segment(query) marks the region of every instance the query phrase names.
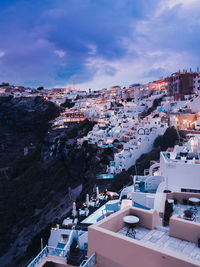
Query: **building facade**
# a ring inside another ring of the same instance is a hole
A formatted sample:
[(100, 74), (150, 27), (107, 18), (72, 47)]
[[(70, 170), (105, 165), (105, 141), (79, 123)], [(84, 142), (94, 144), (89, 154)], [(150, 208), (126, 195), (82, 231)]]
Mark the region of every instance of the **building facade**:
[(194, 86), (193, 85), (194, 82), (193, 81), (197, 74), (196, 72), (176, 72), (171, 75), (169, 81), (169, 94), (174, 96), (175, 100), (184, 100), (184, 97), (185, 95), (193, 93)]

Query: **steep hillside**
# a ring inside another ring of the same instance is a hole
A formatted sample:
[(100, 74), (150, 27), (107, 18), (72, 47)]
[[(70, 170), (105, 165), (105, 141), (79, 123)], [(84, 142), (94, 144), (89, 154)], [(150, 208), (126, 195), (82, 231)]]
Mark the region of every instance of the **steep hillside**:
[(1, 237), (0, 242), (0, 266), (20, 266), (20, 262), (27, 256), (26, 251), (34, 237), (53, 222), (61, 218), (68, 213), (72, 206), (72, 202), (82, 193), (89, 192), (93, 188), (95, 181), (96, 173), (105, 170), (108, 157), (112, 157), (112, 150), (110, 155), (108, 155), (94, 145), (92, 146), (85, 143), (81, 147), (77, 145), (76, 140), (82, 136), (86, 135), (93, 127), (93, 123), (86, 120), (78, 124), (69, 124), (67, 129), (57, 130), (53, 130), (49, 122), (60, 114), (60, 108), (53, 104), (39, 97), (33, 98), (16, 98), (2, 97), (0, 100), (0, 135), (1, 139), (0, 148), (0, 233)]

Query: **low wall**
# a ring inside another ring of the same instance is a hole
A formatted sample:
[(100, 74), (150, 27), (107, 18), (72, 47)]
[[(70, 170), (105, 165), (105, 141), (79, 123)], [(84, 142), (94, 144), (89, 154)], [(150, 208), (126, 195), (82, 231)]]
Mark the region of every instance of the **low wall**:
[[(98, 225), (102, 228), (115, 232), (117, 232), (122, 228), (126, 225), (125, 224), (123, 221), (123, 217), (129, 215), (134, 215), (138, 217), (139, 217), (140, 220), (138, 224), (139, 225), (148, 229), (154, 229), (156, 225), (157, 219), (157, 214), (155, 210), (143, 210), (139, 208), (133, 207), (127, 207), (129, 208), (125, 208), (111, 215), (97, 224), (95, 225), (99, 226)], [(112, 220), (109, 219), (113, 218), (112, 219)]]
[(172, 193), (167, 193), (167, 197), (165, 198), (170, 199), (177, 199), (178, 203), (181, 203), (182, 204), (183, 199), (188, 199), (192, 197), (196, 198), (200, 198), (200, 194), (198, 193), (182, 192), (174, 192)]
[(181, 218), (180, 217), (179, 215), (173, 215), (170, 219), (170, 236), (171, 236), (182, 239), (187, 241), (192, 242), (197, 244), (198, 238), (200, 238), (200, 223), (199, 223), (192, 221), (188, 221)]
[(66, 258), (62, 258), (55, 256), (48, 255), (48, 256), (43, 259), (37, 266), (38, 267), (66, 267), (71, 265), (67, 265), (66, 260)]

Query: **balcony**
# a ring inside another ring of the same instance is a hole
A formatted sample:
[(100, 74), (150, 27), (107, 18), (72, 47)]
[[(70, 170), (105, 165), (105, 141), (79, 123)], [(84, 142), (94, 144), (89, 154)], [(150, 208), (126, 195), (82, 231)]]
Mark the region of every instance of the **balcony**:
[(48, 246), (46, 246), (34, 259), (27, 267), (31, 267), (42, 266), (48, 261), (57, 262), (59, 265), (59, 263), (63, 263), (66, 264), (66, 259), (67, 255), (65, 250)]

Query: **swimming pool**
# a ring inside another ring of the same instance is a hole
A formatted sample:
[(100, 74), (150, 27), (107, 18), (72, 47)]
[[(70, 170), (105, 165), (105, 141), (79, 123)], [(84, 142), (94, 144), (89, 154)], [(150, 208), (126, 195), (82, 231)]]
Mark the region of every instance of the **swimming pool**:
[(82, 223), (91, 224), (95, 223), (101, 219), (103, 219), (103, 210), (105, 210), (105, 205), (104, 205), (101, 207), (89, 216), (84, 220), (83, 219)]
[(65, 249), (64, 248), (66, 244), (64, 243), (58, 243), (57, 246), (57, 248), (61, 249)]
[(136, 202), (134, 202), (133, 206), (139, 208), (147, 210), (149, 210), (151, 209), (147, 207), (140, 204)]
[(112, 148), (114, 146), (111, 144), (109, 145), (102, 145), (103, 148)]
[(99, 174), (95, 177), (97, 177), (97, 179), (112, 179), (115, 177), (113, 175), (107, 174)]

